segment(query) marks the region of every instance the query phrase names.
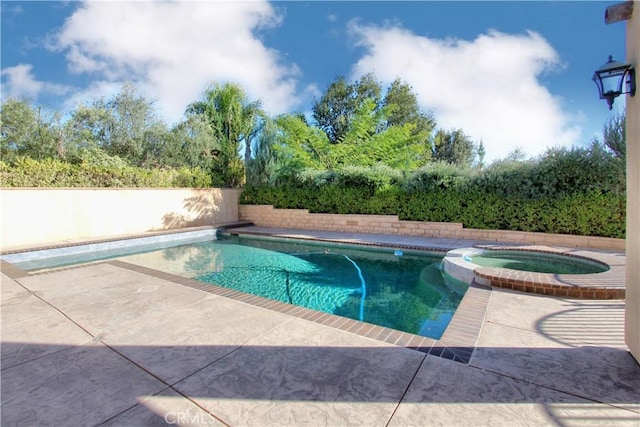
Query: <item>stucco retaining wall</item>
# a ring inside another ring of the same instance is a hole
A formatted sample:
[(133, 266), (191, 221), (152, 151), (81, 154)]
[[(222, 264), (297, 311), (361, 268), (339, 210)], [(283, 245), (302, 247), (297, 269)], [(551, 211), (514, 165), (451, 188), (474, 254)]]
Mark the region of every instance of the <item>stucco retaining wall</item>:
[(161, 230), (218, 224), (238, 220), (238, 199), (240, 190), (224, 189), (59, 189), (52, 188), (42, 189), (32, 188), (20, 189), (9, 188), (0, 190), (2, 234), (0, 238), (0, 249), (4, 250), (86, 239), (103, 238)]
[(310, 213), (304, 209), (276, 209), (269, 205), (239, 205), (239, 220), (250, 221), (259, 226), (286, 228), (311, 229), (346, 232), (380, 233), (441, 238), (452, 238), (533, 244), (612, 250), (624, 252), (625, 248), (625, 240), (621, 239), (597, 237), (496, 230), (485, 230), (464, 228), (461, 223), (447, 223), (412, 221), (399, 220), (397, 216), (389, 215), (345, 215)]

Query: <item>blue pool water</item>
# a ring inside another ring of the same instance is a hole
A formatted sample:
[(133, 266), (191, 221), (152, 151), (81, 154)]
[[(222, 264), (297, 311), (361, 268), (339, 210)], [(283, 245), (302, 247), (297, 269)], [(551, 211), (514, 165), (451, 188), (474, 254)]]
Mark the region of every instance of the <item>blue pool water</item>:
[(359, 248), (343, 245), (298, 243), (241, 237), (230, 237), (216, 242), (198, 244), (216, 260), (215, 270), (194, 277), (198, 280), (284, 302), (437, 339), (442, 335), (467, 288), (467, 284), (445, 275), (440, 268), (442, 256), (415, 252), (409, 253), (390, 249), (374, 248)]
[(403, 251), (395, 249), (272, 238), (219, 235), (212, 241), (212, 236), (194, 235), (191, 242), (144, 242), (138, 251), (133, 243), (111, 242), (107, 248), (67, 248), (48, 252), (7, 255), (2, 258), (26, 270), (51, 268), (100, 260), (117, 258), (132, 263), (280, 301), (436, 339), (442, 335), (469, 285), (445, 274), (440, 268), (443, 255), (414, 251)]

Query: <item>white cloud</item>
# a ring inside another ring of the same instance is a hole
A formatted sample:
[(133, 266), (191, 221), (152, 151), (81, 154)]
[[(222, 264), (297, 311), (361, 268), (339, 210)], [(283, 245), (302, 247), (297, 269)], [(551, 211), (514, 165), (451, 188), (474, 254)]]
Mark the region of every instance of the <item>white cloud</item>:
[(75, 45), (72, 45), (69, 49), (66, 56), (69, 68), (72, 73), (79, 74), (85, 72), (107, 71), (108, 66), (105, 62), (97, 60), (86, 55)]
[(62, 103), (67, 111), (72, 111), (78, 108), (78, 106), (90, 104), (94, 100), (102, 98), (107, 99), (112, 98), (119, 93), (124, 83), (104, 80), (97, 80), (92, 82), (85, 88), (76, 91)]
[(354, 79), (368, 72), (374, 72), (379, 79), (389, 83), (399, 77), (410, 84), (417, 94), (421, 107), (434, 112), (439, 126), (445, 129), (460, 128), (475, 141), (483, 141), (487, 154), (485, 159), (489, 161), (504, 157), (517, 146), (529, 155), (541, 154), (547, 147), (560, 145), (567, 146), (577, 143), (581, 132), (577, 125), (578, 119), (563, 111), (562, 100), (552, 95), (537, 79), (542, 73), (562, 68), (557, 53), (542, 36), (534, 32), (514, 35), (491, 31), (471, 41), (456, 39), (434, 39), (416, 35), (398, 26), (379, 27), (362, 25), (353, 20), (349, 27), (358, 45), (366, 48), (366, 53), (353, 67), (352, 72)]
[(37, 80), (33, 74), (33, 68), (31, 64), (20, 64), (15, 66), (2, 69), (0, 75), (4, 81), (2, 85), (2, 98), (11, 97), (21, 98), (23, 97), (35, 99), (42, 93), (48, 93), (56, 95), (63, 95), (71, 90), (68, 86), (41, 81)]
[(56, 39), (56, 48), (65, 52), (70, 71), (76, 73), (91, 73), (99, 80), (111, 82), (131, 81), (152, 99), (156, 99), (159, 112), (170, 122), (178, 121), (188, 104), (200, 98), (207, 85), (213, 82), (236, 82), (242, 85), (251, 99), (260, 99), (271, 114), (286, 112), (300, 101), (296, 96), (296, 81), (299, 71), (295, 66), (282, 64), (279, 53), (264, 46), (254, 32), (279, 25), (280, 19), (267, 1), (244, 1), (237, 2), (86, 2), (68, 18)]
[(315, 84), (309, 84), (304, 90), (304, 94), (306, 98), (313, 99), (319, 99), (322, 95), (323, 94), (320, 88)]

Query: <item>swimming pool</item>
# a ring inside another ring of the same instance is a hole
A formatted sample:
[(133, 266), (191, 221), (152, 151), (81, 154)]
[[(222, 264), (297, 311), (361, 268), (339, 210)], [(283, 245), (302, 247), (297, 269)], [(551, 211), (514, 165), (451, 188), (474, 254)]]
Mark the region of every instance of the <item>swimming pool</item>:
[[(436, 339), (442, 335), (469, 285), (442, 272), (440, 264), (444, 255), (419, 251), (401, 251), (388, 248), (302, 241), (260, 237), (234, 236), (219, 233), (217, 239), (197, 242), (120, 256), (112, 252), (102, 258), (115, 258), (135, 264), (191, 278), (203, 282), (257, 295), (279, 301)], [(55, 265), (69, 265), (65, 258), (60, 256)], [(74, 254), (71, 263), (83, 262), (80, 255)], [(47, 268), (55, 267), (48, 262)], [(91, 260), (97, 260), (95, 253)], [(20, 268), (26, 268), (14, 261)]]

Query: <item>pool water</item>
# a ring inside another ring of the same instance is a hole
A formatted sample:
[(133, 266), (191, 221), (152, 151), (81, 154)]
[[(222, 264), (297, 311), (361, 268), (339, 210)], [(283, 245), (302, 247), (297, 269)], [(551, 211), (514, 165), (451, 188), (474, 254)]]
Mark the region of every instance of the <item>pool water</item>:
[(572, 257), (549, 254), (520, 251), (486, 251), (481, 254), (473, 255), (468, 259), (473, 263), (481, 266), (490, 267), (497, 267), (525, 271), (556, 274), (591, 274), (603, 272), (608, 270), (607, 266), (594, 262)]
[[(232, 236), (213, 242), (196, 244), (209, 259), (216, 258), (211, 270), (195, 276), (197, 280), (288, 303), (437, 339), (441, 336), (469, 285), (445, 275), (440, 268), (442, 255), (403, 252), (379, 248), (357, 248), (351, 245), (304, 243)], [(193, 260), (189, 263), (194, 266), (200, 262)]]

